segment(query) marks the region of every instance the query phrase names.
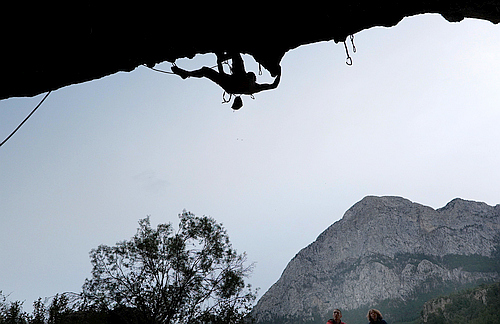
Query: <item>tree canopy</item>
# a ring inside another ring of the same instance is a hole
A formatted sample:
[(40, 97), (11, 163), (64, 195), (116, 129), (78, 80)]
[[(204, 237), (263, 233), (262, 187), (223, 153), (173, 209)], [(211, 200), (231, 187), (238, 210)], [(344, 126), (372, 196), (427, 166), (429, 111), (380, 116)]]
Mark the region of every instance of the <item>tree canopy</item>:
[(82, 296), (83, 305), (87, 308), (116, 310), (122, 309), (132, 313), (133, 317), (128, 316), (128, 321), (144, 323), (233, 323), (241, 321), (249, 311), (256, 295), (249, 285), (245, 286), (244, 280), (251, 272), (253, 265), (245, 266), (246, 254), (238, 254), (232, 246), (226, 231), (222, 225), (209, 216), (198, 217), (189, 212), (184, 211), (180, 216), (179, 230), (175, 231), (172, 224), (160, 224), (154, 229), (148, 217), (140, 220), (137, 232), (131, 239), (119, 242), (114, 246), (101, 245), (90, 252), (92, 267), (92, 277), (86, 280), (83, 287)]

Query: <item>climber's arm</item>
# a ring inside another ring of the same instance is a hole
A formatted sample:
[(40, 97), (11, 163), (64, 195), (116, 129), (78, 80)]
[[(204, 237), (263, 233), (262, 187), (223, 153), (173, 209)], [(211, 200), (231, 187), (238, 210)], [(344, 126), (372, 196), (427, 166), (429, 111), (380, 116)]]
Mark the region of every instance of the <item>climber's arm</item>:
[(279, 85), (281, 74), (278, 74), (272, 84), (255, 84), (255, 93), (262, 91), (273, 89), (274, 89)]

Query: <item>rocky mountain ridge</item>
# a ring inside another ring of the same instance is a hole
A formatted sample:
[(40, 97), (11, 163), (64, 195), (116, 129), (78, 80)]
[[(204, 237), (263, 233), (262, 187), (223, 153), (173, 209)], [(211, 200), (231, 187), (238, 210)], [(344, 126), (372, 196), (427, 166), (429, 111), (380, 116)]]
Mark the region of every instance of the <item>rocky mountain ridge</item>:
[(253, 315), (259, 322), (275, 322), (277, 318), (288, 322), (307, 321), (326, 316), (335, 308), (347, 310), (375, 304), (382, 300), (397, 300), (405, 302), (414, 298), (416, 294), (429, 292), (445, 285), (462, 285), (500, 280), (500, 271), (495, 263), (500, 235), (500, 204), (493, 207), (484, 203), (455, 199), (442, 208), (436, 210), (400, 197), (380, 197), (368, 196), (350, 208), (341, 219), (330, 226), (312, 243), (303, 249), (289, 262), (281, 277), (262, 297), (254, 308)]

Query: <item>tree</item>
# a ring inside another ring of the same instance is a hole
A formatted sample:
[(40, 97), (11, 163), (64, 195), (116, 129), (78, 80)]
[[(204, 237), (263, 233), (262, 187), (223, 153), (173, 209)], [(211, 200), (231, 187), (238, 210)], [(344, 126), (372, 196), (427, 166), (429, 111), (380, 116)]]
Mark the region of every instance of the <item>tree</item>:
[(69, 294), (56, 294), (52, 299), (50, 304), (48, 308), (48, 324), (59, 324), (70, 323), (70, 317), (73, 312), (68, 295)]
[(249, 312), (256, 295), (249, 285), (245, 287), (244, 278), (250, 274), (253, 266), (245, 266), (246, 254), (238, 254), (232, 247), (225, 229), (213, 219), (207, 216), (199, 217), (185, 211), (179, 216), (180, 220), (179, 229), (175, 233), (172, 224), (160, 224), (155, 229), (151, 227), (149, 217), (139, 220), (139, 227), (135, 236), (112, 247), (103, 245), (91, 250), (92, 277), (86, 280), (83, 287), (82, 296), (85, 306), (116, 311), (122, 310), (129, 321), (143, 323), (234, 323), (240, 321)]
[(40, 297), (35, 301), (33, 303), (33, 310), (32, 314), (28, 319), (28, 323), (31, 324), (44, 324), (45, 322), (45, 316), (46, 310), (41, 298)]
[(0, 290), (0, 324), (27, 324), (27, 315), (22, 308), (23, 302), (19, 301), (15, 301), (11, 302), (8, 301), (6, 296)]

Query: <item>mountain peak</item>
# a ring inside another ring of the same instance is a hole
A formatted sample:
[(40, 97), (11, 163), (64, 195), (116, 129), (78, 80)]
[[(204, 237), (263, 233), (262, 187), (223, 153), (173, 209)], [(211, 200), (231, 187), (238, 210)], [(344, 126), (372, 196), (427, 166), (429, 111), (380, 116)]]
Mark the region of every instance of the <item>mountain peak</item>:
[[(347, 210), (342, 219), (329, 226), (315, 241), (303, 249), (289, 262), (281, 277), (258, 302), (253, 312), (259, 322), (272, 321), (277, 318), (300, 318), (306, 322), (320, 316), (322, 322), (333, 307), (347, 310), (373, 304), (381, 300), (393, 299), (401, 301), (410, 300), (420, 289), (428, 292), (441, 285), (460, 285), (473, 282), (500, 279), (499, 270), (466, 271), (472, 260), (489, 261), (500, 242), (500, 208), (490, 206), (484, 203), (464, 200), (458, 198), (451, 201), (444, 207), (436, 210), (401, 197), (387, 196), (367, 196)], [(460, 264), (467, 259), (466, 265)]]

